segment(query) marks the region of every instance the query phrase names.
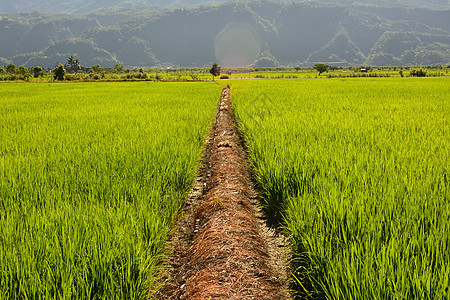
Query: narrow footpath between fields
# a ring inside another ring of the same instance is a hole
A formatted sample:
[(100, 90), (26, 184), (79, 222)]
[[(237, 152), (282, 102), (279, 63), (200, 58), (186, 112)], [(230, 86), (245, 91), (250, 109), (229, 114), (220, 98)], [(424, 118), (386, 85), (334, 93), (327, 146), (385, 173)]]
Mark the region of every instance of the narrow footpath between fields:
[(222, 93), (221, 100), (214, 131), (206, 148), (206, 155), (204, 159), (203, 176), (197, 179), (177, 224), (169, 244), (173, 255), (165, 264), (165, 275), (166, 282), (158, 295), (158, 299), (289, 299), (293, 297), (287, 291), (287, 262), (283, 237), (277, 236), (267, 228), (258, 207), (257, 195), (252, 185), (250, 171), (232, 115), (229, 88), (225, 88)]

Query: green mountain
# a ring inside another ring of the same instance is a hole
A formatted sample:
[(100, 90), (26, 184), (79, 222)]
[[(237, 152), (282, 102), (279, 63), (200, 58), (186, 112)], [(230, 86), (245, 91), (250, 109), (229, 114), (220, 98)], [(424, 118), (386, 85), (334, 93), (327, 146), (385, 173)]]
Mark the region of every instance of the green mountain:
[[(69, 0), (0, 0), (0, 13), (8, 14), (34, 12), (35, 11), (53, 13), (80, 14), (87, 14), (100, 9), (122, 9), (127, 8), (152, 6), (169, 7), (174, 7), (187, 6), (197, 4), (204, 4), (223, 3), (228, 0)], [(420, 6), (430, 8), (450, 8), (450, 0), (319, 0), (310, 0), (303, 2), (330, 3), (335, 3), (347, 5), (362, 4), (367, 4), (389, 6), (419, 7)], [(277, 0), (281, 3), (290, 1), (288, 0)]]
[(87, 14), (100, 9), (124, 9), (138, 7), (158, 6), (162, 7), (188, 5), (199, 4), (207, 4), (224, 2), (226, 0), (218, 0), (214, 1), (210, 0), (69, 0), (71, 1), (65, 0), (45, 0), (41, 1), (35, 0), (0, 0), (0, 13), (12, 14), (16, 13), (39, 12), (55, 13), (78, 14)]
[[(17, 65), (53, 67), (58, 63), (65, 63), (68, 56), (74, 56), (85, 66), (100, 65), (110, 67), (117, 63), (130, 67), (164, 67), (168, 66), (201, 67), (209, 66), (214, 61), (223, 65), (238, 66), (250, 65), (258, 61), (258, 66), (266, 61), (268, 65), (300, 65), (309, 66), (317, 62), (341, 65), (450, 65), (450, 8), (445, 9), (445, 1), (416, 1), (417, 4), (428, 2), (441, 7), (437, 9), (418, 7), (406, 7), (399, 2), (397, 6), (349, 3), (335, 3), (323, 1), (289, 2), (256, 1), (236, 1), (219, 4), (204, 4), (195, 6), (159, 7), (150, 6), (123, 8), (103, 8), (84, 15), (38, 13), (0, 14), (0, 40), (5, 42), (0, 43), (0, 65), (12, 62)], [(119, 5), (122, 1), (110, 2)], [(128, 1), (123, 3), (139, 3)]]

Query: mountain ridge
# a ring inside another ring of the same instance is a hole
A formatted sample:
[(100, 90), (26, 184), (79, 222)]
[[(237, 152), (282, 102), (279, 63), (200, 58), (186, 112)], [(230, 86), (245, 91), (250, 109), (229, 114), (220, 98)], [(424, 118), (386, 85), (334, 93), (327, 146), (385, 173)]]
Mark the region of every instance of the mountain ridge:
[(36, 12), (10, 15), (0, 14), (0, 39), (10, 42), (0, 44), (0, 63), (5, 64), (11, 62), (17, 65), (52, 67), (57, 63), (64, 63), (70, 55), (77, 57), (84, 66), (99, 64), (109, 68), (118, 63), (130, 67), (204, 67), (216, 62), (230, 64), (253, 64), (257, 59), (266, 58), (282, 66), (309, 66), (316, 62), (335, 63), (342, 65), (450, 65), (450, 10), (418, 8), (390, 8), (368, 5), (351, 5), (311, 2), (235, 1), (221, 4), (181, 7), (176, 9), (151, 7), (122, 9), (104, 9), (84, 15), (54, 14)]
[[(35, 0), (0, 0), (0, 13), (7, 14), (34, 12), (60, 13), (73, 14), (88, 14), (100, 9), (109, 8), (122, 9), (140, 7), (158, 6), (161, 7), (172, 7), (189, 6), (203, 4), (218, 4), (228, 2), (247, 2), (243, 0), (238, 1), (234, 0), (230, 1), (224, 0), (111, 0), (59, 0), (45, 0), (41, 1)], [(422, 7), (430, 8), (450, 8), (450, 0), (355, 0), (310, 0), (302, 2), (317, 3), (334, 3), (348, 5), (363, 4), (387, 6)], [(289, 0), (272, 0), (281, 3), (293, 2)]]

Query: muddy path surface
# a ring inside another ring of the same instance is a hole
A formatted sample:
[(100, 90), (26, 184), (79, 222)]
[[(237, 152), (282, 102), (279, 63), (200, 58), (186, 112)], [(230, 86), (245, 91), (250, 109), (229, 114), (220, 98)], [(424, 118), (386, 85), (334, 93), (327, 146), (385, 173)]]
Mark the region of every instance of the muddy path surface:
[(283, 236), (278, 236), (266, 226), (258, 206), (257, 194), (252, 184), (249, 166), (235, 125), (231, 107), (230, 90), (226, 87), (222, 93), (215, 126), (206, 147), (206, 153), (203, 164), (202, 175), (197, 178), (173, 233), (169, 245), (172, 256), (166, 262), (164, 270), (165, 283), (158, 295), (157, 299), (293, 299), (287, 289), (287, 259), (289, 254), (285, 253), (285, 241)]

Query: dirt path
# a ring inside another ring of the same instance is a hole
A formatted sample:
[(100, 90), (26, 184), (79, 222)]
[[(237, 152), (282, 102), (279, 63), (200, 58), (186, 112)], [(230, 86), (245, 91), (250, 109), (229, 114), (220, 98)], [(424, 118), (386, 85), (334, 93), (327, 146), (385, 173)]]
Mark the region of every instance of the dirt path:
[(190, 195), (183, 214), (179, 220), (171, 241), (173, 256), (166, 265), (166, 283), (157, 297), (160, 299), (290, 299), (290, 295), (286, 290), (287, 285), (286, 272), (286, 257), (283, 238), (275, 236), (273, 232), (267, 228), (257, 207), (256, 194), (252, 184), (249, 169), (232, 116), (229, 89), (223, 89), (222, 96), (214, 131), (207, 146), (207, 155), (204, 162), (204, 177), (199, 177)]

